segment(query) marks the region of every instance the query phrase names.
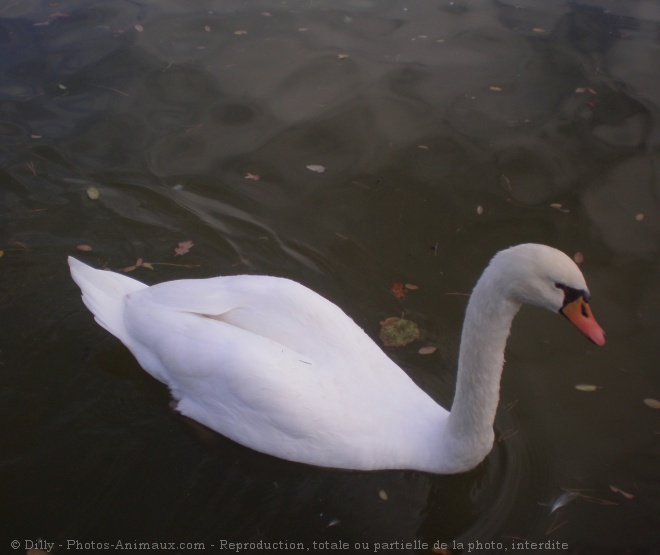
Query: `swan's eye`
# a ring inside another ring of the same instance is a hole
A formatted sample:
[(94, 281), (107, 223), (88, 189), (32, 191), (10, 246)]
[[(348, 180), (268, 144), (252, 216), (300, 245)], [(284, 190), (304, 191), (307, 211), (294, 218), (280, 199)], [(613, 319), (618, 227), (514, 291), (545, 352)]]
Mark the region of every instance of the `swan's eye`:
[[(561, 289), (564, 293), (564, 298), (563, 307), (581, 297), (586, 301), (584, 302), (589, 302), (589, 295), (586, 291), (573, 288), (560, 283), (555, 283), (555, 287)], [(587, 310), (583, 307), (583, 313)]]

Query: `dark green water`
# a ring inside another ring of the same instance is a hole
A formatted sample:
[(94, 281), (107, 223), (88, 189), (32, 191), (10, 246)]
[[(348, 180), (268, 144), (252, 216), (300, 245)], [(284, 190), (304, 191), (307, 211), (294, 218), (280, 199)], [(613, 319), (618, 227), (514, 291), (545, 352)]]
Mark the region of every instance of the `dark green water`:
[[(222, 542), (300, 542), (311, 551), (335, 553), (327, 542), (345, 542), (353, 554), (390, 541), (388, 553), (429, 553), (403, 542), (481, 543), (479, 553), (513, 552), (514, 542), (559, 542), (567, 548), (523, 549), (517, 553), (656, 553), (660, 546), (660, 411), (644, 404), (644, 399), (660, 399), (660, 65), (660, 8), (656, 1), (498, 2), (409, 0), (60, 2), (18, 1), (0, 2), (0, 202), (2, 227), (0, 269), (0, 501), (3, 507), (0, 552), (22, 552), (38, 539), (55, 543), (54, 552), (115, 552), (116, 542), (203, 542), (207, 552), (221, 551)], [(174, 264), (135, 269), (130, 275), (147, 282), (256, 272), (293, 278), (336, 302), (375, 338), (381, 319), (402, 314), (421, 325), (425, 342), (387, 351), (423, 388), (447, 407), (451, 401), (465, 296), (494, 252), (521, 242), (541, 242), (584, 257), (581, 265), (591, 289), (593, 311), (608, 335), (605, 348), (592, 347), (558, 316), (525, 308), (515, 322), (508, 349), (494, 451), (477, 470), (460, 476), (435, 476), (413, 472), (343, 472), (302, 466), (259, 454), (191, 425), (168, 408), (168, 391), (144, 373), (120, 343), (94, 323), (68, 274), (65, 257), (73, 254), (93, 265), (119, 269), (143, 261)], [(388, 290), (394, 282), (420, 286), (399, 301)], [(290, 547), (256, 545), (249, 552), (289, 552)], [(191, 252), (175, 257), (176, 245), (193, 240)], [(439, 348), (432, 356), (419, 356), (417, 348), (429, 344)], [(576, 384), (598, 385), (596, 391), (577, 391)], [(199, 552), (183, 545), (176, 553)]]

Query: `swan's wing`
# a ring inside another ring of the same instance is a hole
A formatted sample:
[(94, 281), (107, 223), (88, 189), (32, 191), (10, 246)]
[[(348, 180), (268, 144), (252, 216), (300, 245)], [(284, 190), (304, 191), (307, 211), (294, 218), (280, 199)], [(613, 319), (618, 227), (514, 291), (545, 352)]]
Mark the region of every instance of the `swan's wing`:
[(270, 339), (221, 321), (190, 313), (179, 313), (157, 307), (135, 304), (129, 307), (126, 317), (133, 340), (131, 349), (142, 366), (153, 375), (168, 385), (178, 402), (177, 409), (183, 414), (246, 446), (284, 458), (325, 465), (342, 463), (329, 459), (329, 453), (351, 452), (359, 438), (367, 439), (380, 422), (377, 413), (362, 414), (360, 407), (365, 402), (362, 389), (347, 389), (344, 377), (336, 372), (332, 362), (311, 360), (306, 356)]
[(306, 287), (288, 279), (265, 276), (230, 276), (226, 277), (196, 280), (179, 280), (158, 284), (138, 293), (135, 298), (140, 298), (145, 305), (157, 306), (178, 312), (189, 312), (213, 318), (273, 340), (308, 356), (329, 356), (331, 352), (348, 351), (355, 349), (378, 349), (359, 327), (340, 308)]

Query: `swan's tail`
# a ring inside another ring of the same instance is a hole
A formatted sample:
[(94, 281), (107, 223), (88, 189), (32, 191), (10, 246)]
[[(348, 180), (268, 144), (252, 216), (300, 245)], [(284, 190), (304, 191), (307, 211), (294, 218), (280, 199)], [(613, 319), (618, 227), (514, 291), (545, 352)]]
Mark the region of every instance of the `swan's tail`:
[(81, 290), (83, 302), (92, 313), (99, 324), (127, 345), (129, 341), (128, 333), (124, 323), (123, 315), (125, 307), (124, 297), (128, 294), (149, 287), (138, 281), (123, 275), (108, 271), (95, 269), (71, 257), (67, 257), (72, 277)]

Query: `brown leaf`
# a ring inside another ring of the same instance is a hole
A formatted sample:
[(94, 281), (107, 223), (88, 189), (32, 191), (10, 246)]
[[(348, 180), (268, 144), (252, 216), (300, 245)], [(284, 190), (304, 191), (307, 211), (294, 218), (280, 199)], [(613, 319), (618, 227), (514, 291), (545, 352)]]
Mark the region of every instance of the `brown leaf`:
[(139, 258), (134, 265), (128, 266), (124, 268), (121, 269), (121, 271), (126, 273), (130, 272), (143, 265), (143, 259)]
[(633, 499), (635, 496), (612, 485), (609, 485), (610, 489), (615, 493), (619, 493), (627, 499)]
[(80, 244), (82, 245), (77, 245), (76, 248), (77, 250), (86, 252), (91, 251), (92, 251), (92, 247), (88, 245), (84, 244)]
[(425, 346), (427, 347), (423, 347), (418, 350), (418, 353), (422, 355), (426, 355), (433, 354), (437, 349), (436, 347), (432, 346)]
[(55, 12), (53, 13), (48, 15), (46, 19), (62, 19), (69, 18), (71, 14), (64, 12)]
[(596, 391), (600, 387), (595, 385), (589, 384), (578, 384), (574, 386), (577, 390), (585, 392), (591, 392)]
[(175, 249), (175, 256), (187, 254), (194, 245), (193, 241), (188, 240), (190, 241), (187, 241), (179, 242), (178, 246)]
[(660, 409), (660, 401), (656, 399), (651, 398), (647, 398), (642, 401), (648, 406), (648, 407), (656, 409)]
[(561, 203), (553, 203), (549, 206), (563, 213), (570, 213), (570, 210), (566, 208), (563, 207)]

